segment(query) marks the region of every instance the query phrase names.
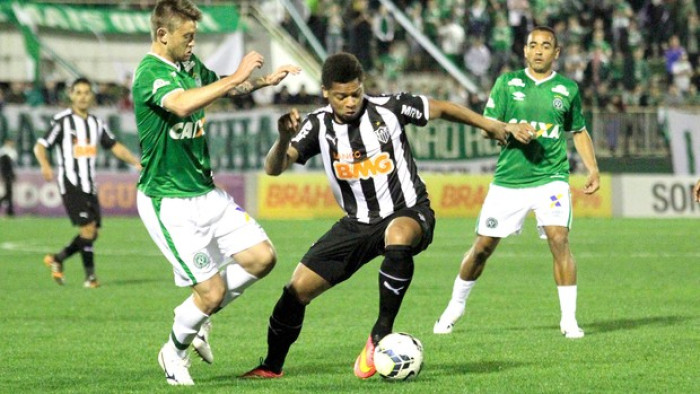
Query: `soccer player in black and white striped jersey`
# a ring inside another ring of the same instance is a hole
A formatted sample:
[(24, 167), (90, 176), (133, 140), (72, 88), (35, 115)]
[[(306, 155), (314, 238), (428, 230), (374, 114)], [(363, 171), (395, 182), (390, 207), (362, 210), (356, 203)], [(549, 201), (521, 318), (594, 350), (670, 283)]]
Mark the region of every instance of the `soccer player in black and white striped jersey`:
[(64, 205), (72, 224), (79, 227), (79, 234), (57, 254), (49, 254), (44, 257), (44, 263), (51, 269), (53, 279), (60, 285), (64, 285), (63, 261), (74, 254), (80, 251), (85, 271), (84, 286), (90, 288), (98, 287), (99, 283), (95, 274), (93, 244), (97, 237), (101, 221), (100, 210), (94, 176), (98, 145), (110, 150), (116, 157), (140, 170), (140, 161), (127, 148), (116, 140), (109, 130), (105, 122), (88, 112), (94, 98), (90, 81), (85, 78), (78, 78), (71, 84), (69, 92), (71, 107), (55, 115), (52, 120), (50, 128), (43, 137), (39, 138), (34, 148), (35, 155), (41, 167), (42, 175), (47, 182), (53, 180), (53, 171), (46, 149), (53, 149), (58, 171), (57, 181)]
[(242, 376), (258, 378), (276, 378), (282, 376), (282, 368), (289, 349), (300, 334), (307, 304), (325, 291), (349, 278), (365, 264), (380, 255), (384, 256), (379, 271), (379, 316), (354, 367), (355, 375), (365, 380), (376, 373), (373, 358), (374, 347), (381, 338), (391, 332), (403, 298), (411, 282), (414, 270), (413, 257), (431, 244), (435, 222), (425, 185), (419, 176), (404, 129), (405, 124), (426, 125), (430, 119), (439, 118), (482, 128), (484, 136), (505, 143), (508, 134), (523, 143), (529, 143), (533, 129), (530, 124), (507, 124), (487, 119), (463, 106), (418, 95), (402, 94), (371, 97), (364, 94), (362, 67), (355, 56), (347, 53), (331, 55), (324, 63), (322, 73), (322, 92), (330, 105), (311, 112), (302, 123), (296, 109), (280, 118), (278, 125), (279, 137), (266, 157), (265, 168), (269, 175), (279, 175), (294, 163), (305, 164), (311, 157), (320, 154), (336, 200), (346, 214), (308, 250), (285, 287), (269, 319), (267, 356), (261, 365)]

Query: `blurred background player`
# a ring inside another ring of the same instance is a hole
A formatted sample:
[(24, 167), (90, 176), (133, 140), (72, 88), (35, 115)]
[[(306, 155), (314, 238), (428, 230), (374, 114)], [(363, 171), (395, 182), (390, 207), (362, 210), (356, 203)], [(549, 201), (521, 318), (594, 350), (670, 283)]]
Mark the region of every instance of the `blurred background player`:
[(197, 23), (203, 17), (201, 12), (190, 0), (166, 0), (157, 2), (151, 16), (151, 51), (141, 61), (134, 75), (133, 92), (134, 109), (142, 155), (143, 169), (138, 183), (137, 204), (139, 215), (153, 240), (172, 265), (176, 286), (191, 288), (192, 294), (174, 309), (174, 320), (169, 338), (158, 353), (158, 361), (165, 374), (167, 383), (173, 385), (194, 385), (188, 370), (190, 363), (187, 350), (191, 343), (204, 362), (212, 363), (213, 356), (209, 342), (210, 323), (209, 316), (225, 307), (251, 285), (271, 271), (276, 261), (276, 253), (265, 232), (228, 193), (214, 185), (208, 147), (204, 132), (204, 108), (222, 96), (247, 94), (262, 87), (276, 85), (290, 73), (297, 73), (301, 70), (295, 66), (282, 66), (269, 75), (248, 81), (251, 73), (263, 65), (263, 57), (255, 51), (244, 56), (237, 70), (231, 76), (221, 77), (207, 68), (193, 53)]
[(364, 265), (381, 254), (384, 258), (379, 269), (379, 315), (354, 366), (355, 375), (365, 380), (375, 374), (373, 355), (375, 346), (381, 338), (392, 332), (395, 319), (412, 280), (414, 269), (413, 257), (428, 247), (432, 240), (435, 220), (425, 185), (419, 175), (404, 128), (407, 123), (425, 127), (429, 120), (439, 118), (483, 128), (488, 137), (504, 142), (509, 132), (526, 144), (530, 139), (531, 126), (510, 124), (489, 120), (463, 106), (422, 96), (403, 94), (380, 96), (365, 96), (363, 87), (364, 71), (358, 59), (352, 54), (340, 53), (327, 58), (322, 68), (322, 92), (329, 105), (314, 111), (301, 123), (296, 109), (281, 117), (278, 123), (279, 136), (266, 157), (265, 170), (270, 175), (276, 176), (288, 169), (293, 163), (304, 164), (313, 157), (320, 154), (336, 200), (346, 214), (310, 248), (297, 266), (289, 283), (285, 286), (269, 320), (267, 356), (260, 365), (242, 376), (253, 378), (281, 378), (284, 361), (290, 348), (301, 332), (306, 306), (315, 298), (332, 287), (348, 279)]
[(434, 326), (434, 334), (451, 334), (454, 325), (463, 314), (467, 297), (501, 239), (520, 232), (527, 214), (534, 211), (540, 236), (547, 239), (553, 258), (554, 277), (557, 285), (561, 311), (560, 330), (568, 338), (580, 338), (585, 335), (578, 325), (576, 317), (577, 279), (576, 263), (570, 251), (568, 238), (572, 217), (566, 137), (566, 132), (573, 132), (574, 145), (588, 173), (583, 193), (594, 194), (599, 188), (599, 174), (593, 147), (581, 109), (581, 97), (576, 83), (552, 70), (552, 64), (559, 56), (560, 48), (553, 30), (547, 27), (537, 27), (529, 34), (524, 50), (527, 68), (504, 74), (498, 78), (491, 92), (484, 114), (488, 118), (499, 120), (530, 123), (539, 128), (530, 144), (524, 144), (511, 140), (502, 148), (493, 180), (478, 219), (476, 240), (462, 261), (459, 273), (454, 283), (452, 297), (447, 307)]
[(71, 107), (57, 114), (52, 118), (50, 128), (43, 137), (38, 140), (34, 147), (34, 153), (40, 165), (42, 175), (47, 182), (53, 180), (53, 172), (46, 149), (53, 149), (58, 171), (57, 181), (64, 206), (72, 223), (80, 228), (78, 235), (58, 253), (45, 255), (44, 262), (51, 270), (53, 279), (60, 285), (64, 285), (63, 261), (77, 252), (81, 254), (85, 275), (84, 287), (97, 288), (99, 284), (95, 271), (93, 244), (97, 237), (101, 222), (101, 215), (95, 180), (95, 163), (99, 145), (109, 150), (119, 159), (140, 170), (139, 160), (123, 145), (116, 140), (103, 120), (88, 112), (94, 98), (90, 81), (85, 78), (78, 78), (71, 84), (69, 92)]
[(0, 175), (3, 181), (5, 192), (2, 198), (0, 198), (0, 208), (4, 202), (7, 204), (6, 213), (8, 217), (14, 216), (13, 193), (13, 188), (16, 177), (14, 168), (18, 155), (14, 145), (14, 141), (7, 137), (0, 148)]

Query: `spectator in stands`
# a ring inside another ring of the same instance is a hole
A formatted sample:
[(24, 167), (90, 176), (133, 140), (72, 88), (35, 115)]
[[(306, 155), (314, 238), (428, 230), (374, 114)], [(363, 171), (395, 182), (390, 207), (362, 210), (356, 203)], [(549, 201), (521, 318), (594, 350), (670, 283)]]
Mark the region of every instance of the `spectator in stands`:
[(325, 44), (327, 53), (330, 55), (334, 54), (343, 50), (344, 42), (344, 38), (343, 33), (345, 28), (343, 19), (341, 13), (341, 9), (339, 5), (335, 3), (331, 3), (328, 9), (327, 18), (328, 22), (326, 30)]
[(57, 81), (52, 79), (44, 82), (42, 92), (43, 100), (44, 104), (51, 106), (58, 106), (61, 100), (60, 96), (60, 92)]
[(292, 97), (287, 86), (286, 85), (282, 85), (280, 90), (274, 94), (273, 104), (277, 105), (288, 105), (292, 104)]
[(694, 65), (698, 65), (698, 56), (700, 53), (700, 19), (697, 13), (694, 12), (688, 15), (687, 24), (682, 31), (684, 34), (684, 38), (682, 39), (682, 43), (688, 54), (689, 61)]
[(490, 79), (488, 72), (491, 66), (491, 53), (481, 37), (474, 37), (472, 41), (471, 45), (464, 55), (465, 68), (475, 77), (477, 78), (480, 87), (485, 87)]
[(25, 104), (26, 102), (25, 86), (24, 82), (14, 81), (10, 83), (10, 87), (8, 93), (6, 97), (6, 103), (11, 104)]
[(584, 79), (584, 73), (586, 69), (587, 61), (585, 56), (581, 51), (580, 43), (573, 43), (566, 48), (565, 49), (565, 54), (563, 58), (563, 74), (571, 78), (581, 85)]
[(691, 83), (691, 78), (693, 74), (693, 68), (688, 58), (688, 54), (685, 52), (683, 52), (680, 57), (677, 61), (673, 63), (671, 71), (673, 80), (673, 84), (678, 88), (679, 92), (683, 95), (687, 94), (689, 87)]
[(495, 26), (491, 31), (490, 42), (493, 58), (491, 70), (491, 75), (497, 75), (501, 73), (504, 66), (510, 63), (511, 53), (511, 48), (513, 44), (513, 35), (512, 31), (508, 25), (505, 15), (499, 12), (495, 17)]
[(395, 22), (393, 17), (382, 4), (372, 19), (372, 29), (375, 39), (377, 51), (377, 57), (380, 58), (388, 54), (390, 45), (394, 41), (395, 31)]
[(678, 61), (681, 57), (684, 52), (685, 54), (685, 49), (681, 46), (679, 37), (675, 34), (670, 37), (668, 41), (668, 45), (664, 53), (668, 82), (672, 82), (673, 76), (673, 67), (674, 63)]
[(451, 16), (442, 19), (442, 25), (438, 29), (438, 36), (441, 50), (450, 61), (456, 66), (461, 68), (463, 64), (462, 57), (464, 53), (464, 47), (466, 39), (465, 31), (461, 24), (457, 21), (455, 17)]
[(487, 5), (485, 0), (474, 0), (469, 8), (467, 12), (467, 27), (466, 32), (469, 37), (481, 37), (485, 39), (488, 33), (491, 29), (491, 19), (487, 9)]
[(368, 6), (366, 0), (354, 0), (350, 14), (349, 35), (349, 51), (355, 55), (361, 62), (364, 70), (369, 71), (373, 69), (373, 61), (370, 43), (373, 41), (373, 37), (371, 20), (368, 13)]
[(640, 11), (640, 16), (643, 23), (644, 30), (653, 33), (648, 35), (649, 43), (650, 56), (655, 57), (661, 54), (661, 48), (668, 38), (667, 34), (671, 33), (670, 18), (670, 14), (663, 0), (649, 0)]

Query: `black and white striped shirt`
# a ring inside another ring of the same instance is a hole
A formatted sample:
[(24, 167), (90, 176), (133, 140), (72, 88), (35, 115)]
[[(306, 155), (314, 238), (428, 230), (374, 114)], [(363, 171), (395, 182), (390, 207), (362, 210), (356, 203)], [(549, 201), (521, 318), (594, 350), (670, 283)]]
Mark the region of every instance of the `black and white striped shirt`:
[(292, 141), (292, 145), (300, 153), (296, 163), (303, 164), (312, 157), (320, 153), (335, 199), (349, 217), (363, 223), (375, 223), (401, 209), (428, 201), (428, 196), (425, 185), (418, 175), (416, 165), (403, 126), (409, 123), (424, 127), (428, 121), (428, 98), (421, 96), (400, 94), (389, 96), (365, 96), (363, 113), (354, 123), (340, 124), (334, 122), (331, 105), (319, 109), (309, 114), (302, 124), (301, 130)]
[(57, 177), (60, 193), (66, 195), (67, 189), (72, 190), (78, 189), (85, 193), (93, 194), (97, 193), (94, 177), (98, 142), (104, 149), (111, 149), (117, 142), (104, 121), (90, 114), (85, 118), (74, 113), (70, 108), (57, 114), (52, 118), (50, 130), (37, 141), (48, 149), (55, 148), (54, 156), (58, 169)]

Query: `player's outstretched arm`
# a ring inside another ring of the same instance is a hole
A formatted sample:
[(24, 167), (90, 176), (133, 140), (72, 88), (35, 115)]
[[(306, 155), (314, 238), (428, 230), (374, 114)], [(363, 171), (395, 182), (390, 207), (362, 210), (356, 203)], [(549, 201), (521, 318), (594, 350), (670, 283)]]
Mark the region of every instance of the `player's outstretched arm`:
[(479, 114), (464, 106), (454, 103), (448, 101), (429, 99), (429, 103), (430, 119), (441, 118), (449, 121), (471, 125), (479, 128), (483, 130), (482, 134), (487, 138), (497, 140), (501, 144), (506, 144), (508, 135), (512, 135), (515, 139), (525, 144), (529, 143), (536, 135), (532, 126), (528, 124), (509, 124), (489, 119)]
[(294, 163), (298, 157), (298, 151), (289, 144), (298, 131), (301, 121), (297, 108), (293, 108), (290, 112), (282, 116), (278, 120), (278, 128), (279, 136), (271, 148), (266, 157), (264, 167), (267, 174), (275, 176), (280, 174), (290, 167), (292, 163)]
[(132, 154), (132, 152), (121, 143), (117, 142), (111, 149), (112, 153), (119, 159), (133, 166), (140, 171), (141, 167), (140, 160), (136, 156)]
[(693, 190), (693, 195), (695, 199), (696, 202), (700, 202), (700, 180), (698, 180), (698, 181), (694, 187)]
[(248, 80), (242, 83), (229, 92), (230, 96), (244, 95), (249, 94), (258, 89), (269, 86), (276, 86), (285, 78), (290, 74), (296, 75), (302, 71), (300, 67), (292, 65), (285, 65), (280, 67), (272, 73), (252, 80)]
[(583, 190), (585, 194), (593, 194), (600, 188), (600, 177), (592, 141), (588, 132), (584, 129), (583, 131), (574, 133), (573, 137), (574, 145), (582, 161), (588, 172), (588, 177)]
[(262, 67), (264, 61), (263, 56), (253, 50), (243, 58), (236, 72), (217, 81), (208, 85), (202, 87), (184, 90), (177, 90), (167, 95), (164, 100), (163, 105), (167, 110), (179, 117), (183, 118), (205, 107), (246, 81), (255, 69)]
[(48, 159), (46, 148), (40, 143), (36, 143), (33, 150), (34, 154), (38, 161), (40, 165), (42, 175), (45, 181), (51, 181), (53, 178), (53, 171), (50, 163)]

